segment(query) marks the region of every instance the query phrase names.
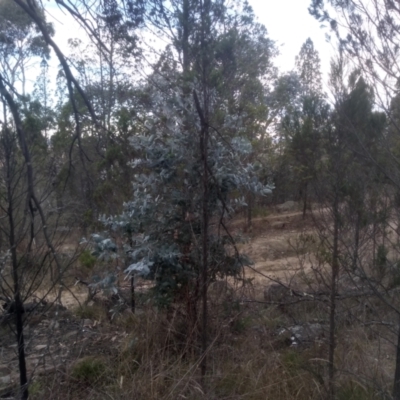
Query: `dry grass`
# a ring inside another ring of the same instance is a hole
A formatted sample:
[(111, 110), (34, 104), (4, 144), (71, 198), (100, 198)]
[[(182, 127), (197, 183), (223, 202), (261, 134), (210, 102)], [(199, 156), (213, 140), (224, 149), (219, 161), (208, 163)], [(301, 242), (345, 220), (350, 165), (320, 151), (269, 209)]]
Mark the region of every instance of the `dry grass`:
[[(210, 316), (210, 345), (207, 356), (208, 368), (203, 386), (200, 374), (199, 341), (197, 331), (189, 341), (186, 316), (177, 306), (173, 314), (149, 306), (136, 315), (127, 313), (107, 329), (127, 332), (123, 341), (106, 357), (95, 354), (70, 364), (65, 374), (55, 372), (34, 382), (32, 389), (32, 399), (94, 399), (126, 399), (163, 400), (186, 399), (200, 400), (225, 399), (317, 400), (326, 398), (325, 385), (327, 360), (327, 340), (323, 338), (306, 346), (291, 347), (286, 340), (276, 333), (282, 327), (293, 323), (293, 313), (301, 320), (307, 321), (310, 317), (310, 306), (296, 305), (289, 313), (278, 308), (255, 303), (228, 305), (226, 301), (233, 302), (232, 298), (226, 298)], [(393, 370), (393, 359), (385, 362), (387, 353), (393, 354), (392, 345), (380, 335), (371, 336), (360, 324), (342, 328), (338, 333), (337, 363), (338, 373), (338, 399), (364, 400), (381, 398), (378, 393), (388, 392)]]

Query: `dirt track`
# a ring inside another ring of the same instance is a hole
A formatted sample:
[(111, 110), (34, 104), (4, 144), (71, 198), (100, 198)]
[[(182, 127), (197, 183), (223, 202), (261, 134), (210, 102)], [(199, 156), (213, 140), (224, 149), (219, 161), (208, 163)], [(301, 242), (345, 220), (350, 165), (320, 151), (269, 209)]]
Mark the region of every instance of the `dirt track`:
[[(301, 243), (300, 239), (301, 235), (310, 235), (313, 231), (313, 222), (309, 216), (303, 221), (301, 212), (288, 212), (254, 219), (249, 241), (245, 244), (241, 245), (240, 249), (243, 253), (247, 254), (254, 263), (254, 268), (249, 268), (246, 272), (246, 276), (254, 278), (254, 282), (263, 285), (267, 285), (271, 283), (269, 278), (289, 281), (298, 272), (309, 269), (310, 265), (306, 256), (300, 263), (299, 256)], [(246, 221), (242, 220), (233, 222), (231, 225), (235, 230), (243, 230)]]

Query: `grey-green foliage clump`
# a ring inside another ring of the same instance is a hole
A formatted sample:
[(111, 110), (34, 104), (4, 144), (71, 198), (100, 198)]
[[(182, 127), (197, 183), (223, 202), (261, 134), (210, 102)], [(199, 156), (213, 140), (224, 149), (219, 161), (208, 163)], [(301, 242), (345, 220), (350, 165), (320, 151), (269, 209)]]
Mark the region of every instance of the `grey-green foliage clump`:
[[(203, 185), (203, 163), (199, 147), (199, 140), (195, 130), (190, 135), (183, 127), (185, 123), (178, 111), (170, 104), (168, 119), (170, 128), (167, 134), (160, 134), (148, 123), (150, 134), (131, 138), (132, 144), (142, 157), (132, 161), (134, 194), (131, 201), (125, 203), (123, 213), (118, 216), (101, 218), (104, 224), (112, 229), (124, 232), (127, 238), (125, 252), (127, 260), (126, 274), (138, 274), (155, 281), (155, 293), (161, 302), (169, 302), (184, 291), (198, 288), (202, 266), (201, 245), (202, 241)], [(237, 208), (245, 206), (241, 192), (250, 191), (263, 195), (270, 193), (272, 187), (261, 184), (258, 180), (254, 166), (246, 161), (252, 152), (252, 147), (248, 140), (240, 136), (225, 140), (216, 135), (210, 138), (208, 153), (208, 194), (207, 209), (211, 226), (208, 234), (209, 263), (208, 267), (211, 280), (228, 276), (239, 277), (243, 267), (250, 262), (232, 247), (234, 239), (225, 228), (225, 224)], [(160, 104), (163, 110), (167, 110), (166, 104)]]
[[(91, 235), (90, 239), (83, 238), (79, 244), (89, 246), (86, 250), (83, 251), (80, 257), (80, 261), (83, 266), (92, 269), (95, 265), (97, 260), (111, 266), (114, 260), (115, 260), (119, 257), (118, 248), (114, 241), (108, 237), (108, 232), (100, 234), (96, 233)], [(91, 277), (91, 281), (89, 284), (89, 289), (93, 291), (101, 291), (107, 294), (114, 293), (114, 294), (118, 293), (117, 284), (117, 276), (116, 271), (109, 268), (103, 274), (94, 272)]]
[[(268, 91), (262, 84), (275, 73), (271, 61), (275, 53), (273, 42), (269, 40), (265, 29), (257, 23), (251, 9), (246, 2), (234, 1), (235, 7), (229, 7), (218, 1), (205, 2), (203, 7), (197, 0), (181, 3), (168, 3), (162, 12), (155, 6), (151, 20), (157, 16), (157, 25), (165, 24), (166, 31), (175, 30), (175, 38), (163, 51), (148, 80), (141, 89), (146, 99), (140, 122), (140, 128), (130, 132), (134, 158), (131, 162), (133, 195), (120, 215), (100, 218), (106, 226), (125, 235), (124, 254), (127, 274), (139, 274), (155, 281), (156, 297), (163, 303), (190, 297), (192, 304), (199, 296), (205, 246), (203, 241), (207, 238), (207, 267), (209, 280), (230, 276), (238, 277), (248, 261), (244, 256), (239, 255), (234, 245), (235, 238), (227, 231), (226, 223), (236, 210), (246, 206), (245, 199), (253, 199), (253, 194), (265, 195), (271, 191), (271, 187), (260, 182), (258, 178), (265, 171), (264, 160), (260, 161), (263, 146), (257, 145), (265, 133), (269, 113), (265, 98)], [(205, 232), (205, 219), (209, 222), (209, 229)]]

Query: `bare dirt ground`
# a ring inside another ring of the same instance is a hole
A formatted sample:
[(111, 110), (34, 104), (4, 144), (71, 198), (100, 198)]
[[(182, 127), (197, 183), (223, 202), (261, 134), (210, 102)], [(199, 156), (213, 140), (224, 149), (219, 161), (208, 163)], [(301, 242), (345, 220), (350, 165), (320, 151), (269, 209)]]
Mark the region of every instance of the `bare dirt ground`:
[[(299, 244), (302, 236), (314, 233), (312, 218), (308, 215), (304, 220), (301, 212), (288, 212), (254, 219), (248, 242), (239, 246), (240, 250), (249, 256), (254, 263), (253, 267), (247, 269), (246, 274), (247, 278), (253, 278), (253, 283), (257, 285), (266, 286), (271, 284), (275, 280), (289, 281), (295, 275), (300, 272), (307, 272), (311, 266), (308, 260), (304, 259), (300, 266), (299, 257)], [(231, 227), (239, 231), (245, 229), (246, 220), (240, 220), (232, 222)]]
[[(29, 375), (42, 376), (56, 371), (64, 373), (74, 361), (91, 354), (102, 354), (105, 350), (113, 352), (113, 346), (109, 346), (110, 342), (116, 347), (128, 334), (122, 330), (114, 331), (101, 322), (91, 318), (79, 318), (73, 311), (76, 301), (67, 291), (64, 297), (66, 306), (73, 307), (69, 310), (63, 307), (54, 305), (47, 310), (34, 312), (26, 316), (25, 337), (27, 367)], [(7, 398), (7, 393), (11, 393), (14, 386), (19, 380), (18, 374), (17, 345), (12, 334), (12, 315), (8, 321), (3, 320), (0, 327), (0, 398)]]

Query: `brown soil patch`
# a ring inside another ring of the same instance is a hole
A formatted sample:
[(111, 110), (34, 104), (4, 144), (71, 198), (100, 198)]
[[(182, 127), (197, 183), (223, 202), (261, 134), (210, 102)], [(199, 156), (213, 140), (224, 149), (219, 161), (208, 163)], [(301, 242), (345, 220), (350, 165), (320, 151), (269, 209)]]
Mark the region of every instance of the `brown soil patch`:
[(303, 220), (301, 212), (290, 212), (253, 219), (251, 229), (246, 231), (246, 220), (237, 220), (232, 222), (230, 226), (237, 233), (242, 232), (249, 237), (248, 242), (239, 246), (240, 250), (249, 256), (254, 263), (253, 267), (247, 269), (246, 276), (253, 278), (254, 283), (266, 286), (275, 280), (289, 281), (299, 271), (307, 272), (311, 269), (311, 264), (310, 260), (303, 259), (301, 265), (299, 261), (298, 244), (301, 239), (301, 235), (313, 234), (314, 230), (313, 227), (314, 223), (311, 217), (307, 216)]

